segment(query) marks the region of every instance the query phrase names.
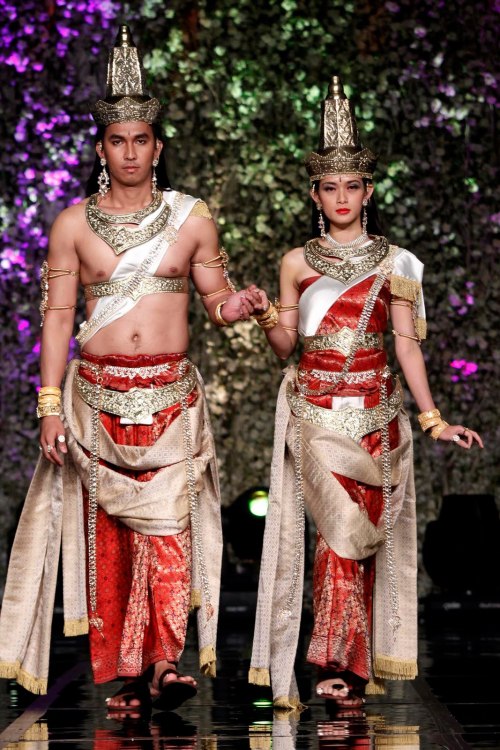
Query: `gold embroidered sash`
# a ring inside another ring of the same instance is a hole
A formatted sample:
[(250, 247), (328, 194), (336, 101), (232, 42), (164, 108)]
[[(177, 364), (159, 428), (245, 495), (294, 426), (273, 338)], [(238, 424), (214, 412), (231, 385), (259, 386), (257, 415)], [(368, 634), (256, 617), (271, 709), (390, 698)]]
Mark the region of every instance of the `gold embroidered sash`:
[[(356, 330), (344, 326), (339, 331), (325, 335), (320, 335), (308, 336), (304, 338), (304, 351), (309, 352), (313, 351), (336, 350), (347, 356), (355, 339), (356, 334)], [(360, 340), (359, 349), (383, 349), (383, 333), (366, 333), (361, 336)]]

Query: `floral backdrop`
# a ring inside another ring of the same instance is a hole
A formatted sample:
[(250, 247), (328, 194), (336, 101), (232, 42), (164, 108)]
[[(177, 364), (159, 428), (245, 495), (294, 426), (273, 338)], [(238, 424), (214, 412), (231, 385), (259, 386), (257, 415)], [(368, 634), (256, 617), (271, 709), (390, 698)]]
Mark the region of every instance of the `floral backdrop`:
[[(497, 0), (400, 0), (396, 1), (244, 0), (148, 0), (125, 4), (114, 0), (0, 0), (2, 183), (0, 211), (1, 418), (0, 581), (4, 574), (9, 538), (38, 453), (35, 408), (39, 355), (38, 269), (46, 251), (51, 221), (64, 206), (79, 199), (93, 159), (93, 127), (88, 114), (89, 103), (102, 94), (107, 53), (124, 18), (144, 52), (151, 89), (164, 102), (170, 176), (173, 186), (204, 198), (210, 205), (231, 258), (232, 277), (239, 284), (257, 283), (276, 295), (280, 254), (309, 238), (308, 182), (301, 160), (318, 142), (320, 104), (332, 74), (340, 74), (354, 103), (365, 142), (380, 153), (376, 195), (389, 239), (414, 251), (426, 265), (425, 288), (430, 336), (424, 347), (434, 397), (445, 418), (480, 429), (486, 442), (486, 450), (466, 453), (416, 434), (415, 451), (421, 532), (437, 512), (443, 493), (494, 492), (498, 476), (497, 455), (499, 413), (497, 393), (499, 350), (495, 339), (500, 300), (496, 259), (500, 246), (498, 135), (499, 88), (492, 64), (497, 55), (500, 5)], [(198, 300), (193, 300), (191, 323), (193, 341), (192, 355), (204, 373), (215, 427), (226, 504), (248, 486), (267, 483), (271, 454), (274, 404), (283, 366), (265, 346), (264, 336), (254, 323), (241, 323), (230, 329), (213, 329)]]

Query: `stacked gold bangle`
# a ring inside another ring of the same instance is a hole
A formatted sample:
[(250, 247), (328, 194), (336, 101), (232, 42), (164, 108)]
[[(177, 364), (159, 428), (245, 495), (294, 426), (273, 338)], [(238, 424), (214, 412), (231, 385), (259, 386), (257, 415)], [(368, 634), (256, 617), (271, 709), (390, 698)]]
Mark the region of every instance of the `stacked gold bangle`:
[(230, 325), (232, 325), (228, 322), (222, 317), (221, 310), (226, 301), (227, 300), (224, 300), (217, 305), (214, 314), (216, 322), (219, 327), (225, 327)]
[(437, 440), (441, 434), (449, 425), (448, 423), (441, 418), (440, 410), (436, 409), (421, 412), (418, 416), (418, 420), (421, 427), (424, 432), (430, 431), (430, 435), (432, 439)]
[(54, 386), (46, 386), (41, 388), (38, 393), (38, 401), (36, 413), (38, 418), (55, 415), (55, 416), (59, 416), (61, 412), (61, 389)]
[(278, 310), (274, 304), (270, 302), (267, 310), (262, 313), (253, 315), (259, 326), (264, 329), (271, 329), (275, 327), (278, 323), (279, 319), (279, 314)]

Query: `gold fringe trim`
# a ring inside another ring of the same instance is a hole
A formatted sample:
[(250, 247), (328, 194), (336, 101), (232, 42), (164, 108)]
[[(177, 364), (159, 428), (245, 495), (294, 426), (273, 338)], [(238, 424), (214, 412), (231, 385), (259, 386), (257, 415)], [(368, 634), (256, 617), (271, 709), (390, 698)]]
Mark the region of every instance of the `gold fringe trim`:
[(73, 620), (65, 620), (64, 625), (64, 635), (67, 637), (82, 635), (88, 634), (89, 630), (89, 626), (88, 617), (85, 616), (79, 619)]
[(210, 645), (202, 648), (199, 655), (200, 672), (205, 676), (212, 677), (216, 677), (216, 661), (215, 648)]
[(0, 662), (0, 678), (10, 679), (14, 679), (23, 687), (30, 692), (37, 694), (47, 694), (47, 680), (42, 678), (38, 678), (21, 669), (19, 662), (12, 663)]
[(273, 705), (274, 709), (288, 711), (288, 712), (301, 711), (305, 709), (304, 703), (303, 705), (298, 698), (291, 698), (288, 696), (280, 696), (273, 700)]
[(48, 727), (46, 723), (39, 723), (37, 722), (30, 727), (24, 734), (22, 737), (23, 742), (24, 741), (38, 742), (43, 741), (45, 742), (49, 740)]
[(191, 611), (197, 609), (201, 607), (201, 590), (197, 589), (192, 589), (191, 592), (190, 609)]
[(250, 735), (249, 740), (250, 750), (271, 750), (272, 746), (272, 724), (262, 726), (249, 726)]
[(251, 667), (249, 671), (248, 678), (249, 683), (262, 686), (270, 686), (270, 674), (268, 668), (259, 668)]
[(416, 318), (415, 325), (416, 333), (420, 340), (423, 340), (427, 338), (427, 323), (425, 318)]
[(386, 656), (375, 656), (373, 668), (375, 676), (380, 678), (396, 680), (413, 679), (418, 675), (418, 667), (415, 660), (407, 660)]
[(366, 686), (365, 691), (367, 695), (385, 695), (386, 691), (384, 681), (376, 678), (372, 678), (374, 679), (370, 679)]
[(390, 290), (392, 295), (414, 302), (418, 300), (421, 292), (421, 284), (417, 281), (405, 277), (399, 276), (392, 274), (390, 282)]
[(412, 746), (416, 748), (420, 747), (420, 736), (416, 733), (414, 734), (395, 734), (394, 736), (380, 735), (375, 735), (375, 747), (386, 746)]

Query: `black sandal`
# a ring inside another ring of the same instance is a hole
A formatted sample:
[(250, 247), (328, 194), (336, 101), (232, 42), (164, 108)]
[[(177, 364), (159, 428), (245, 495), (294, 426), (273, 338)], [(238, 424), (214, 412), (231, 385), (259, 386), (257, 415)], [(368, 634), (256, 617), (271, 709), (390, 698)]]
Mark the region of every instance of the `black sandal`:
[[(162, 711), (171, 711), (178, 707), (186, 701), (193, 697), (197, 694), (197, 689), (193, 683), (179, 679), (182, 677), (175, 668), (169, 667), (162, 672), (158, 680), (158, 688), (160, 692), (158, 696), (154, 698), (152, 703), (153, 707)], [(165, 677), (170, 674), (175, 674), (177, 679), (165, 681)]]

